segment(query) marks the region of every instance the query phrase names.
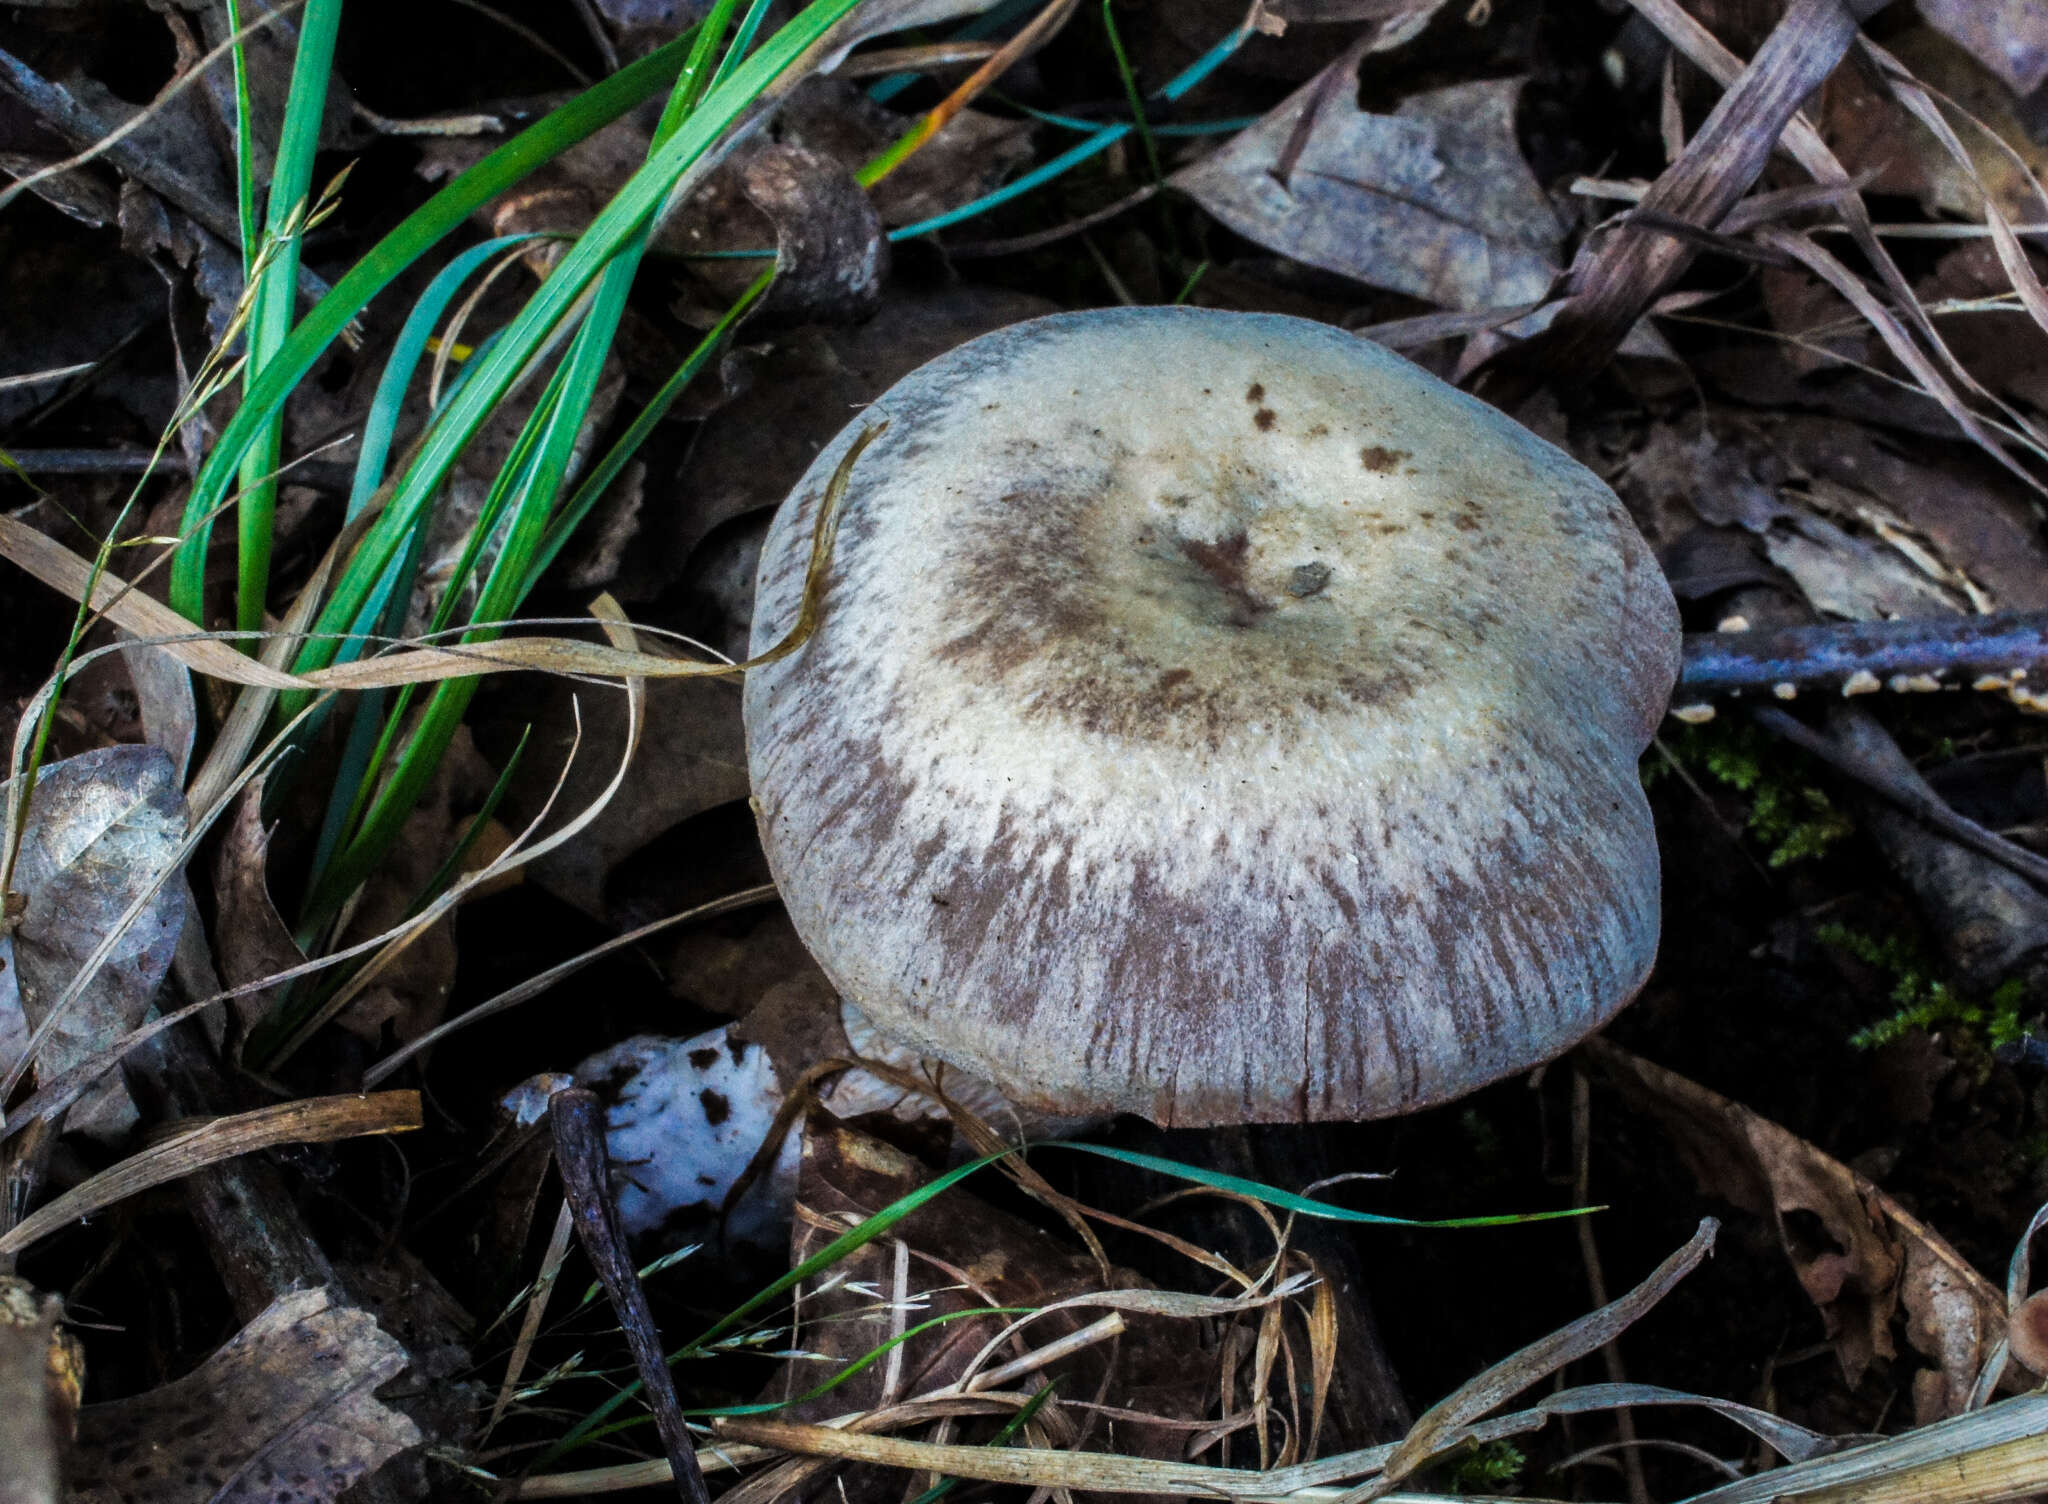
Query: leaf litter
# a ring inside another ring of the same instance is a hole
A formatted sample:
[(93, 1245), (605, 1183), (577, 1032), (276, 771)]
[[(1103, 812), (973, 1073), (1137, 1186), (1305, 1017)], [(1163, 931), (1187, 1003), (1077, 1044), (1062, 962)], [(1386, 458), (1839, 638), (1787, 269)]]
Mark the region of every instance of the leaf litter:
[[(1615, 471), (1666, 555), (1724, 561), (1689, 580), (1698, 622), (1957, 617), (2033, 605), (2040, 589), (2035, 378), (2017, 348), (2045, 305), (2024, 238), (2037, 153), (2006, 87), (2029, 76), (2030, 22), (1920, 8), (1992, 74), (1967, 75), (1895, 24), (1860, 37), (1834, 4), (1796, 2), (1748, 69), (1673, 4), (1643, 0), (1638, 38), (1658, 33), (1731, 91), (1701, 119), (1674, 67), (1659, 121), (1671, 165), (1630, 185), (1616, 221), (1572, 223), (1557, 179), (1551, 75), (1433, 64), (1370, 112), (1357, 105), (1358, 58), (1383, 47), (1456, 58), (1457, 29), (1512, 25), (1482, 7), (1281, 5), (1248, 18), (1259, 41), (1217, 76), (1259, 116), (1207, 144), (1147, 104), (1141, 77), (1107, 95), (1142, 112), (1095, 201), (1076, 201), (1060, 234), (1113, 297), (1160, 283), (1154, 211), (1172, 202), (1138, 164), (1164, 146), (1163, 178), (1268, 259), (1213, 237), (1181, 296), (1287, 298), (1405, 341), (1469, 340), (1446, 364)], [(757, 1466), (742, 1502), (861, 1461), (845, 1488), (895, 1490), (875, 1464), (1079, 1489), (1396, 1499), (1418, 1463), (1441, 1468), (1549, 1419), (1682, 1402), (1719, 1410), (1790, 1463), (1699, 1496), (1734, 1500), (1811, 1488), (1932, 1499), (1960, 1478), (1982, 1498), (2038, 1469), (2038, 1404), (1992, 1398), (1998, 1351), (2030, 1351), (2025, 1239), (2003, 1300), (1923, 1217), (1855, 1168), (1738, 1104), (1632, 1058), (1631, 1073), (1728, 1201), (1771, 1222), (1854, 1381), (1887, 1382), (1900, 1328), (1925, 1364), (1905, 1380), (1918, 1430), (1856, 1447), (1755, 1409), (1648, 1385), (1578, 1385), (1507, 1417), (1503, 1403), (1639, 1320), (1705, 1252), (1697, 1239), (1634, 1294), (1459, 1385), (1401, 1441), (1349, 1458), (1317, 1459), (1339, 1307), (1272, 1211), (1270, 1262), (1245, 1269), (1157, 1228), (1151, 1240), (1235, 1293), (1173, 1291), (1108, 1261), (1101, 1238), (1146, 1235), (1014, 1161), (1016, 1188), (1075, 1240), (959, 1195), (807, 1278), (777, 1383), (786, 1395), (829, 1363), (870, 1359), (797, 1416), (722, 1419), (706, 1467)], [(651, 623), (598, 644), (559, 631), (463, 649), (414, 642), (337, 670), (294, 676), (281, 639), (259, 660), (157, 608), (129, 554), (93, 599), (153, 656), (143, 728), (180, 765), (203, 717), (181, 678), (245, 686), (236, 736), (247, 753), (277, 691), (409, 685), (482, 670), (548, 670), (547, 755), (528, 762), (506, 840), (423, 912), (412, 901), (483, 796), (475, 782), (429, 804), (384, 886), (358, 901), (357, 948), (378, 958), (325, 1007), (391, 1068), (461, 1060), (438, 1011), (450, 985), (456, 907), (530, 863), (542, 887), (611, 930), (646, 918), (647, 891), (618, 883), (655, 838), (700, 837), (739, 796), (729, 691), (655, 643), (744, 643), (756, 518), (854, 407), (931, 349), (1036, 309), (1033, 292), (921, 287), (923, 246), (887, 265), (882, 229), (972, 205), (1044, 147), (1053, 125), (1000, 100), (962, 114), (887, 192), (861, 196), (849, 175), (906, 122), (835, 79), (799, 88), (774, 126), (718, 170), (741, 185), (765, 163), (777, 181), (727, 192), (718, 250), (776, 250), (782, 293), (725, 358), (720, 397), (691, 399), (692, 444), (634, 461), (633, 494), (574, 588), (635, 565)], [(930, 1163), (1004, 1140), (945, 1076), (875, 1060), (877, 1133), (809, 1114), (791, 1263), (930, 1183)], [(211, 923), (220, 990), (271, 1002), (308, 969), (279, 907), (300, 858), (254, 782), (228, 802), (237, 759), (216, 753), (194, 786), (195, 831), (229, 807), (196, 910), (173, 882), (178, 914)], [(730, 916), (763, 900), (752, 887), (656, 921), (698, 925), (695, 970), (675, 953), (664, 986), (733, 1013), (832, 1023), (776, 926)], [(1934, 262), (1909, 255), (1857, 196), (1873, 189), (1917, 200), (1926, 216), (1984, 216), (1979, 239)], [(610, 194), (598, 165), (499, 202), (504, 224), (578, 232)], [(1580, 405), (1546, 416), (1540, 388), (1615, 372), (1646, 413), (1614, 448)], [(153, 1028), (137, 1015), (103, 1026), (71, 1068), (39, 1074), (19, 1132)], [(1975, 1049), (1967, 1024), (1921, 1033), (1954, 1090), (2002, 1091), (2016, 1066)], [(179, 290), (224, 284), (228, 264), (188, 226), (137, 238)], [(501, 988), (460, 1025), (480, 1024), (660, 932), (652, 925)], [(0, 547), (76, 599), (91, 562), (10, 517)], [(21, 1242), (189, 1161), (139, 1154), (124, 1178), (60, 1191)], [(1744, 337), (1703, 351), (1731, 266), (1768, 290)], [(1147, 1369), (1145, 1324), (1168, 1319), (1204, 1356), (1201, 1374)], [(670, 311), (686, 329), (749, 263), (702, 261)], [(566, 1356), (515, 1398), (510, 1376), (493, 1419), (530, 1429), (529, 1403), (585, 1371)], [(521, 1483), (528, 1497), (655, 1480), (645, 1463)], [(833, 41), (968, 11), (945, 6), (869, 7)], [(1147, 60), (1196, 25), (1112, 6)], [(966, 1298), (1066, 1308), (1040, 1332), (961, 1312)], [(796, 1075), (795, 1111), (855, 1079), (818, 1051)], [(1825, 73), (1860, 99), (1850, 113), (1794, 113)], [(628, 34), (673, 35), (675, 15), (607, 9)], [(1702, 373), (1730, 410), (1700, 422), (1682, 392)], [(638, 396), (628, 361), (583, 442)], [(1014, 87), (1049, 110), (1086, 109), (1024, 72)], [(1065, 1271), (1065, 1286), (1012, 1292), (996, 1273)], [(1024, 223), (1014, 245), (992, 257), (1043, 256), (1054, 243)], [(201, 231), (226, 201), (220, 192), (178, 205)], [(628, 681), (629, 696), (576, 695), (576, 677)], [(668, 231), (721, 202), (709, 178)], [(318, 488), (287, 525), (320, 537)], [(284, 53), (252, 53), (274, 101)], [(952, 298), (967, 312), (919, 327), (920, 307)], [(645, 131), (620, 127), (624, 163), (645, 157)], [(1983, 138), (1957, 105), (2011, 139), (2010, 153)], [(547, 1343), (535, 1304), (521, 1352)], [(169, 843), (173, 867), (193, 852), (191, 830)], [(335, 1133), (372, 1127), (336, 1107)], [(441, 374), (462, 374), (451, 329)], [(619, 49), (593, 12), (597, 53)], [(458, 501), (449, 547), (468, 536)], [(1795, 161), (1813, 190), (1784, 186)]]

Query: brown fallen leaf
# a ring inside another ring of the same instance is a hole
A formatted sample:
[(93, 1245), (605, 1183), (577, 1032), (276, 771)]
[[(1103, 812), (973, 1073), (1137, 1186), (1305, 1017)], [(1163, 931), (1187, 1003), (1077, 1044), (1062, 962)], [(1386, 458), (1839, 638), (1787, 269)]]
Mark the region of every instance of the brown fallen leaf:
[[(407, 917), (458, 840), (469, 812), (483, 802), (496, 778), (465, 729), (455, 738), (385, 861), (365, 885), (340, 942), (345, 945), (391, 931)], [(387, 1023), (400, 1043), (417, 1038), (440, 1021), (455, 980), (457, 952), (452, 919), (446, 917), (416, 937), (336, 1018), (341, 1025), (373, 1045), (382, 1043)]]
[(327, 1289), (283, 1294), (194, 1372), (158, 1390), (82, 1410), (73, 1468), (74, 1498), (107, 1504), (324, 1504), (422, 1438), (415, 1424), (377, 1399), (374, 1391), (406, 1368), (407, 1354), (367, 1313), (341, 1306)]
[(725, 357), (725, 375), (736, 393), (715, 422), (706, 424), (672, 493), (685, 501), (665, 508), (660, 541), (671, 568), (679, 569), (694, 550), (724, 524), (751, 511), (778, 506), (816, 456), (853, 413), (919, 365), (982, 333), (1054, 310), (1040, 297), (962, 284), (937, 291), (891, 294), (873, 319), (853, 329), (802, 328), (778, 337), (770, 349), (742, 348)]
[(61, 1330), (62, 1302), (12, 1275), (0, 1275), (0, 1504), (58, 1504), (64, 1497), (65, 1463), (72, 1444), (78, 1400), (83, 1378), (83, 1353), (77, 1341)]
[(1412, 96), (1392, 116), (1363, 113), (1353, 102), (1356, 56), (1343, 59), (1225, 146), (1170, 179), (1235, 232), (1291, 258), (1375, 286), (1463, 310), (1519, 305), (1542, 298), (1556, 274), (1563, 236), (1555, 214), (1516, 145), (1512, 122), (1522, 79), (1491, 80), (1450, 86)]
[[(1822, 98), (1822, 132), (1850, 173), (1871, 173), (1870, 192), (1917, 197), (1928, 212), (1981, 220), (1986, 192), (2015, 223), (2039, 223), (2044, 203), (2030, 174), (2048, 168), (2048, 149), (2033, 140), (2021, 115), (2020, 102), (2005, 84), (1937, 29), (1919, 26), (1886, 40), (1887, 50), (1927, 86), (1948, 97), (2005, 142), (2009, 150), (2002, 151), (1980, 131), (1949, 114), (1970, 157), (1967, 165), (1956, 160), (1879, 85), (1854, 68), (1839, 69), (1829, 81)], [(1986, 12), (1993, 7), (1971, 0), (1972, 7)], [(2048, 67), (2048, 50), (2043, 50), (2041, 66)], [(2036, 21), (2037, 29), (2048, 30), (2048, 22)]]
[[(1919, 1424), (1961, 1413), (1984, 1360), (2005, 1336), (2006, 1296), (1980, 1275), (1941, 1237), (1873, 1183), (1803, 1139), (1743, 1106), (1597, 1037), (1581, 1046), (1581, 1055), (1633, 1105), (1658, 1120), (1704, 1191), (1773, 1222), (1793, 1270), (1821, 1314), (1848, 1381), (1856, 1384), (1872, 1361), (1897, 1355), (1891, 1323), (1903, 1308), (1908, 1342), (1934, 1366), (1915, 1377), (1914, 1391)], [(1793, 1216), (1803, 1213), (1817, 1220), (1826, 1238), (1810, 1239)]]
[(2048, 79), (2048, 12), (2035, 0), (1919, 0), (1918, 10), (1925, 21), (1969, 51), (1982, 64), (1996, 74), (2020, 96), (2030, 94)]
[[(32, 1063), (40, 1076), (52, 1076), (90, 1057), (140, 1022), (171, 963), (186, 916), (182, 885), (169, 880), (186, 832), (186, 811), (169, 756), (159, 747), (120, 744), (79, 755), (40, 770), (11, 886), (25, 907), (12, 929), (13, 964), (0, 973), (0, 993), (17, 994), (31, 1032), (49, 1027)], [(72, 1113), (71, 1128), (109, 1137), (124, 1133), (135, 1117), (124, 1091), (116, 1086), (91, 1098), (87, 1111)], [(65, 1001), (83, 967), (138, 903), (141, 909), (73, 1000)], [(0, 798), (13, 798), (13, 780), (0, 787)], [(16, 1063), (0, 1059), (0, 1071)]]
[[(217, 914), (214, 959), (224, 988), (232, 989), (285, 972), (306, 960), (272, 901), (267, 880), (267, 861), (271, 832), (264, 827), (261, 812), (265, 781), (261, 776), (251, 782), (238, 801), (214, 862), (214, 892)], [(272, 988), (236, 997), (229, 1002), (244, 1031), (256, 1024), (275, 1002)]]

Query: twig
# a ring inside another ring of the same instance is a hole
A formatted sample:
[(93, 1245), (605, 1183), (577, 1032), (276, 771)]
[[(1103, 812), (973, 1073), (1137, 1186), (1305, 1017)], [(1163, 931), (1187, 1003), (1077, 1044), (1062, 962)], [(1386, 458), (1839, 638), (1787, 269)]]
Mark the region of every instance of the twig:
[(1942, 687), (1927, 681), (1948, 673), (1985, 690), (2015, 691), (2028, 671), (2048, 667), (2048, 612), (1926, 618), (1885, 622), (1853, 622), (1741, 632), (1690, 634), (1685, 641), (1678, 701), (1760, 690), (1842, 688), (1848, 694), (1885, 685), (1898, 691)]
[(709, 1495), (679, 1405), (646, 1295), (625, 1244), (610, 1189), (603, 1111), (594, 1093), (580, 1086), (553, 1094), (549, 1105), (559, 1170), (580, 1239), (608, 1293), (630, 1347), (674, 1477), (683, 1498), (691, 1504), (709, 1504)]
[(1867, 757), (1845, 741), (1813, 729), (1776, 706), (1758, 706), (1751, 713), (1759, 725), (1803, 749), (1955, 841), (2041, 885), (2048, 888), (2048, 860), (1960, 815), (1924, 785), (1909, 782)]
[[(65, 168), (89, 155), (101, 155), (114, 167), (172, 204), (231, 246), (240, 245), (241, 231), (238, 209), (218, 198), (211, 188), (169, 162), (153, 143), (130, 134), (151, 117), (155, 106), (120, 124), (112, 124), (5, 50), (0, 48), (0, 92), (10, 93), (59, 134), (81, 147), (81, 155), (58, 165)], [(302, 266), (296, 282), (300, 298), (315, 303), (331, 290), (327, 281)], [(225, 56), (225, 44), (182, 76), (176, 88), (196, 79), (216, 55)], [(267, 14), (257, 25), (267, 24), (285, 13), (281, 10)], [(24, 185), (10, 184), (8, 194)]]

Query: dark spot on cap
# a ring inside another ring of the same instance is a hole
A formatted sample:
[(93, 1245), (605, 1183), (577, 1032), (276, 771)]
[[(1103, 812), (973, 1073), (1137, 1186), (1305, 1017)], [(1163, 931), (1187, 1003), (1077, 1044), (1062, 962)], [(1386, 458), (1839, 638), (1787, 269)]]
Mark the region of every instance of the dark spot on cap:
[(1253, 420), (1255, 427), (1262, 431), (1269, 431), (1274, 427), (1277, 420), (1275, 412), (1271, 408), (1260, 407), (1254, 414)]
[(1239, 530), (1214, 543), (1196, 539), (1182, 539), (1181, 552), (1193, 563), (1207, 574), (1233, 604), (1229, 619), (1232, 626), (1247, 627), (1260, 615), (1272, 609), (1270, 605), (1253, 594), (1248, 587), (1245, 574), (1250, 542), (1246, 533)]
[(708, 1069), (717, 1062), (719, 1053), (717, 1049), (712, 1047), (704, 1047), (689, 1052), (688, 1059), (692, 1067), (700, 1071)]
[(1327, 586), (1332, 574), (1330, 566), (1320, 562), (1311, 562), (1294, 567), (1290, 575), (1287, 588), (1290, 594), (1298, 598), (1309, 598), (1319, 593)]
[(1371, 445), (1363, 448), (1360, 453), (1360, 459), (1365, 469), (1374, 473), (1382, 474), (1391, 473), (1401, 462), (1409, 457), (1409, 452), (1378, 445)]
[(731, 1111), (729, 1100), (722, 1094), (708, 1087), (698, 1094), (707, 1123), (714, 1127), (718, 1126), (730, 1117)]
[(1248, 388), (1245, 395), (1245, 400), (1250, 403), (1257, 404), (1263, 402), (1265, 395), (1265, 389), (1262, 383), (1254, 382)]

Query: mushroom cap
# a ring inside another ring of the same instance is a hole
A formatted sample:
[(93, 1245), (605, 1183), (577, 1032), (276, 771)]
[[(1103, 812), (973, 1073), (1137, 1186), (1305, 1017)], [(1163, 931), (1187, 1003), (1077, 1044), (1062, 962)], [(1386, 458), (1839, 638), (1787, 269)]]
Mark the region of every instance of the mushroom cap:
[(1129, 1111), (1164, 1125), (1369, 1118), (1436, 1104), (1561, 1053), (1630, 1000), (1653, 964), (1659, 925), (1658, 849), (1636, 767), (1678, 673), (1679, 619), (1664, 577), (1615, 496), (1595, 475), (1496, 411), (1372, 343), (1310, 320), (1182, 308), (1134, 308), (1051, 315), (979, 337), (911, 373), (826, 447), (775, 520), (763, 551), (753, 632), (758, 653), (797, 621), (817, 508), (858, 432), (888, 422), (849, 472), (815, 634), (792, 656), (747, 676), (744, 705), (756, 808), (768, 859), (797, 930), (838, 989), (887, 1036), (993, 1081), (1018, 1103), (1057, 1112)]

